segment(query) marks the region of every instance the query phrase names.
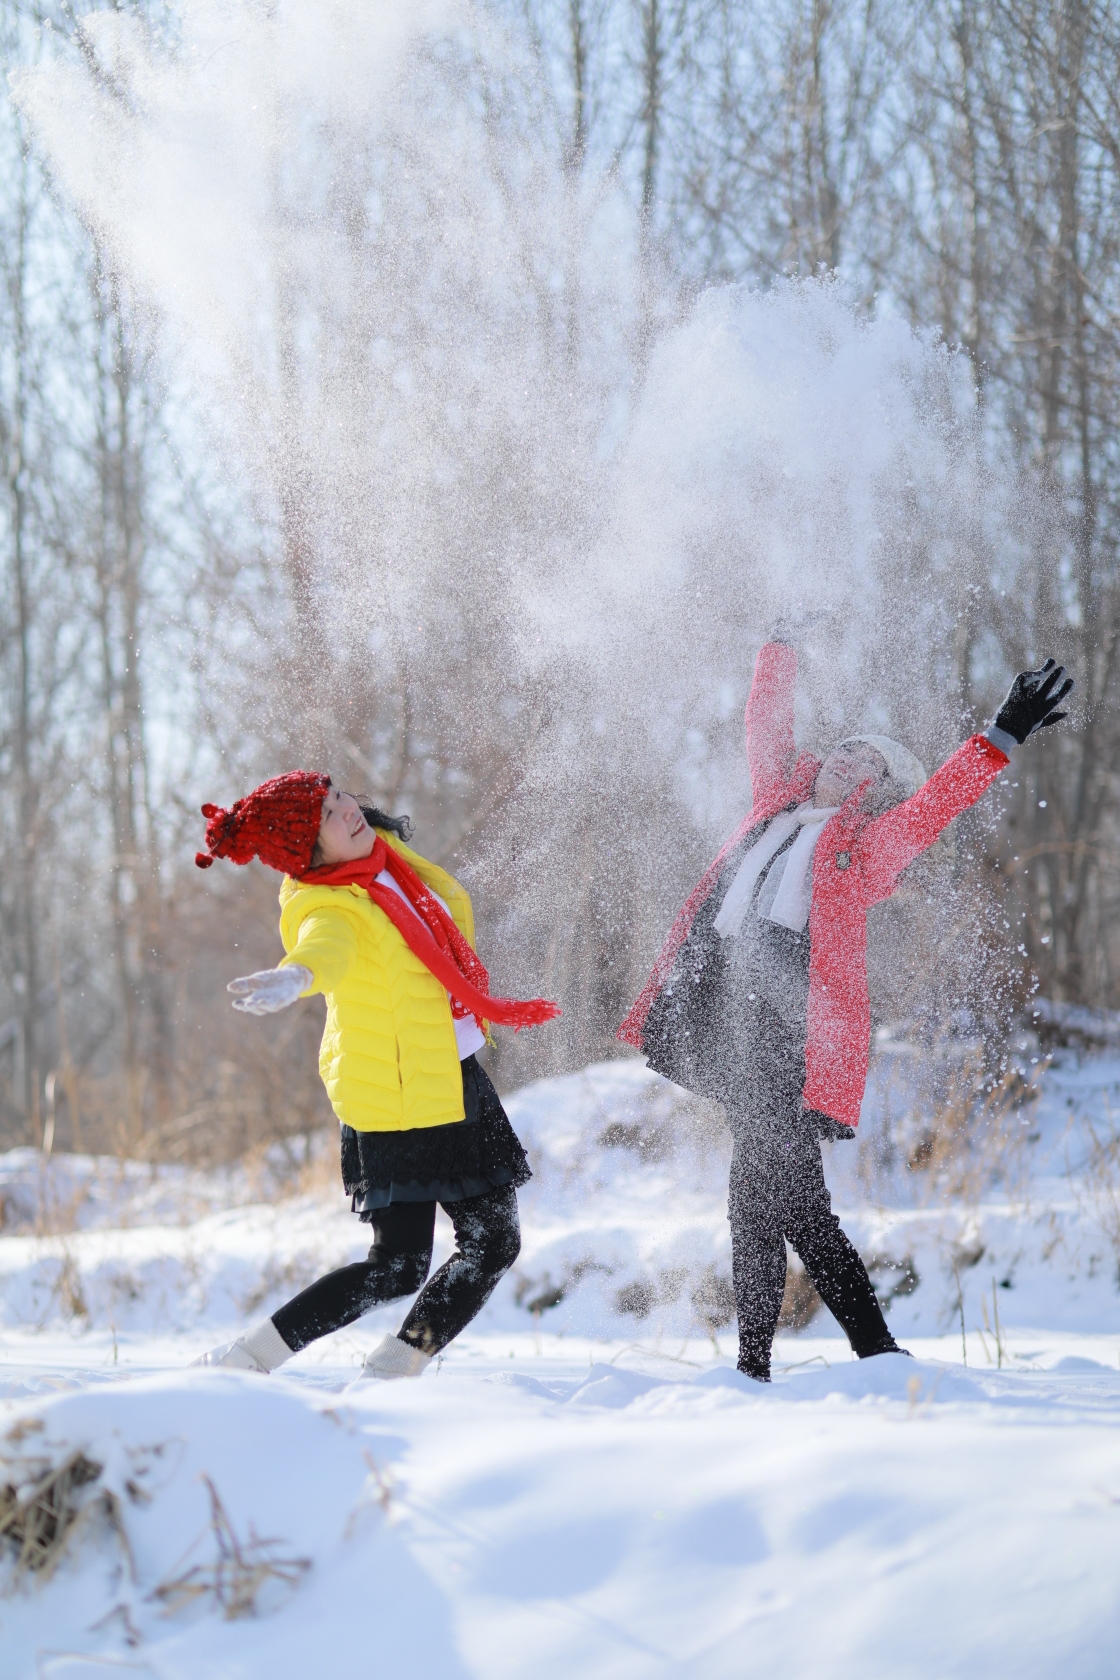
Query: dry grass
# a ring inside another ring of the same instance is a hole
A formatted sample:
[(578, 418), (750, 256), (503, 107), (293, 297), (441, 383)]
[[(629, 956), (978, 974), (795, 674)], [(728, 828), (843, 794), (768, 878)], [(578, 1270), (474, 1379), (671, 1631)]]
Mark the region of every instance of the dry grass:
[(729, 1147), (730, 1136), (722, 1107), (675, 1086), (652, 1083), (626, 1104), (625, 1118), (612, 1117), (606, 1108), (601, 1111), (601, 1127), (595, 1138), (599, 1147), (631, 1150), (643, 1164), (661, 1164), (683, 1147), (696, 1147), (702, 1150)]
[(150, 1596), (169, 1616), (196, 1603), (210, 1601), (230, 1620), (257, 1614), (259, 1594), (273, 1582), (292, 1591), (312, 1565), (310, 1559), (283, 1555), (277, 1549), (282, 1542), (257, 1537), (250, 1526), (248, 1540), (241, 1541), (211, 1479), (203, 1475), (211, 1505), (210, 1526), (218, 1553), (213, 1562), (194, 1566), (160, 1583)]
[(1070, 1176), (1079, 1200), (1085, 1199), (1113, 1249), (1117, 1281), (1120, 1285), (1120, 1128), (1110, 1112), (1097, 1125), (1086, 1121), (1085, 1128), (1088, 1139), (1088, 1154), (1084, 1174)]
[(875, 1195), (881, 1177), (903, 1167), (927, 1196), (974, 1204), (999, 1182), (1014, 1196), (1025, 1196), (1028, 1176), (1025, 1141), (1049, 1060), (1045, 1057), (1027, 1076), (1015, 1066), (993, 1078), (980, 1048), (970, 1048), (963, 1057), (949, 1045), (930, 1051), (924, 1065), (924, 1091), (915, 1094), (911, 1062), (901, 1064), (898, 1080), (880, 1080), (886, 1116), (859, 1159), (859, 1177), (869, 1195)]
[(609, 1276), (614, 1268), (596, 1260), (593, 1256), (586, 1256), (578, 1261), (567, 1265), (559, 1283), (554, 1283), (548, 1271), (535, 1278), (523, 1273), (515, 1274), (514, 1295), (515, 1302), (533, 1315), (539, 1321), (540, 1315), (560, 1304), (577, 1284), (588, 1274), (597, 1273)]
[[(42, 1582), (50, 1577), (82, 1528), (100, 1516), (120, 1541), (133, 1581), (136, 1573), (118, 1498), (107, 1488), (91, 1494), (104, 1468), (79, 1447), (70, 1450), (54, 1463), (47, 1452), (27, 1453), (23, 1442), (43, 1429), (40, 1418), (29, 1418), (10, 1431), (5, 1441), (10, 1456), (0, 1463), (0, 1545), (6, 1546), (13, 1563), (11, 1587), (30, 1576)], [(292, 1590), (311, 1566), (309, 1559), (284, 1554), (277, 1540), (259, 1538), (250, 1527), (247, 1540), (239, 1538), (213, 1482), (203, 1475), (210, 1502), (209, 1529), (215, 1541), (216, 1555), (212, 1562), (195, 1565), (162, 1581), (149, 1596), (169, 1614), (199, 1602), (211, 1601), (229, 1620), (259, 1613), (261, 1592), (272, 1583)], [(135, 1503), (148, 1503), (152, 1495), (132, 1479), (124, 1489)]]
[(275, 1199), (278, 1194), (287, 1197), (340, 1195), (342, 1186), (337, 1121), (317, 1130), (279, 1138), (256, 1146), (241, 1161), (250, 1193), (263, 1199)]
[(690, 1298), (698, 1320), (708, 1335), (714, 1336), (717, 1331), (732, 1323), (736, 1316), (736, 1303), (732, 1278), (711, 1265), (702, 1274), (692, 1289)]
[(44, 1155), (34, 1176), (30, 1174), (15, 1182), (9, 1182), (0, 1194), (0, 1233), (48, 1235), (76, 1230), (91, 1193), (89, 1183), (68, 1184), (61, 1190), (59, 1174), (52, 1172), (49, 1158)]
[(57, 1272), (51, 1288), (50, 1306), (57, 1304), (70, 1319), (89, 1319), (89, 1309), (84, 1290), (79, 1265), (64, 1245)]
[(687, 1270), (682, 1267), (665, 1268), (656, 1278), (640, 1277), (633, 1280), (618, 1290), (614, 1299), (615, 1310), (642, 1320), (658, 1305), (673, 1305), (679, 1300), (688, 1278)]
[(301, 1291), (331, 1267), (320, 1252), (300, 1252), (284, 1261), (273, 1259), (264, 1266), (255, 1284), (236, 1298), (239, 1312), (245, 1317), (255, 1313), (267, 1299), (280, 1292), (289, 1296)]
[(951, 1084), (941, 1110), (934, 1115), (927, 1137), (920, 1141), (910, 1162), (911, 1170), (923, 1171), (954, 1199), (977, 1201), (997, 1179), (1012, 1190), (1026, 1182), (1024, 1119), (1037, 1100), (1048, 1060), (1039, 1064), (1028, 1079), (1014, 1066), (993, 1082), (987, 1076), (978, 1055), (967, 1060)]
[(907, 1254), (900, 1257), (888, 1254), (873, 1254), (865, 1258), (865, 1265), (881, 1306), (886, 1311), (894, 1300), (911, 1295), (917, 1290), (921, 1281), (912, 1255)]
[(797, 1332), (805, 1328), (815, 1317), (823, 1305), (821, 1298), (806, 1271), (800, 1266), (795, 1266), (787, 1263), (786, 1281), (777, 1326), (778, 1330)]
[[(207, 1017), (204, 1055), (188, 1032), (177, 1036), (179, 1055), (161, 1084), (143, 1061), (128, 1079), (124, 1071), (98, 1072), (91, 1068), (78, 1069), (68, 1092), (62, 1092), (55, 1148), (141, 1160), (171, 1162), (208, 1168), (237, 1162), (272, 1142), (322, 1126), (330, 1112), (316, 1069), (321, 1017), (315, 1009), (292, 1011), (283, 1019), (246, 1025), (245, 1017), (232, 1013), (223, 981), (239, 969), (245, 953), (231, 953), (223, 959), (212, 951), (207, 954), (218, 972), (192, 1005)], [(26, 1117), (17, 1118), (8, 1108), (0, 1117), (0, 1148), (41, 1141)], [(275, 926), (274, 909), (269, 908), (260, 930)], [(80, 1127), (74, 1124), (73, 1107), (81, 1113)]]
[(117, 1499), (105, 1489), (91, 1501), (85, 1492), (100, 1478), (102, 1466), (88, 1458), (81, 1449), (74, 1449), (54, 1465), (47, 1458), (11, 1460), (0, 1473), (0, 1537), (13, 1553), (15, 1581), (29, 1574), (45, 1580), (52, 1574), (81, 1524), (96, 1512), (106, 1517), (127, 1548)]

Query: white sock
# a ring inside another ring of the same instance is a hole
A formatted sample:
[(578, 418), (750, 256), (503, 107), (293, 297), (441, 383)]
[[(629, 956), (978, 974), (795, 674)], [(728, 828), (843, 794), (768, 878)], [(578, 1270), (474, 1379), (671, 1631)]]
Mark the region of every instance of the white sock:
[(286, 1343), (275, 1326), (271, 1318), (267, 1318), (243, 1337), (244, 1345), (266, 1371), (271, 1372), (293, 1356), (294, 1352)]
[(419, 1377), (431, 1362), (433, 1356), (393, 1335), (387, 1335), (379, 1346), (367, 1356), (362, 1372), (362, 1377), (372, 1377), (391, 1380), (395, 1378)]

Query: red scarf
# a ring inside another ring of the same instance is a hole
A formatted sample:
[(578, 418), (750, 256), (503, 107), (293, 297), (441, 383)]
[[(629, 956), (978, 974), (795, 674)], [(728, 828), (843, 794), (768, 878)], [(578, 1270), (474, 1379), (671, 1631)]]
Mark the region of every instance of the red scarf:
[[(451, 995), (452, 1016), (461, 1019), (472, 1014), (481, 1029), (485, 1020), (519, 1029), (560, 1016), (559, 1005), (542, 999), (522, 1001), (491, 997), (488, 972), (447, 911), (407, 862), (379, 834), (368, 858), (313, 869), (298, 878), (302, 884), (337, 886), (360, 885), (391, 921), (412, 951)], [(385, 869), (400, 886), (413, 910), (390, 888), (375, 879)]]

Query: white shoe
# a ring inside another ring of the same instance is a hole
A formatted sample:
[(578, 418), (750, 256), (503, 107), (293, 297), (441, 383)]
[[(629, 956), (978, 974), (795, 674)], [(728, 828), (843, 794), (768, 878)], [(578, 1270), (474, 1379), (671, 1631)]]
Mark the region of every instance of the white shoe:
[(420, 1377), (431, 1363), (433, 1356), (393, 1335), (387, 1335), (379, 1346), (368, 1355), (358, 1376), (348, 1387), (352, 1388), (358, 1384), (371, 1379), (390, 1380)]
[(208, 1352), (191, 1362), (191, 1366), (216, 1367), (253, 1371), (268, 1375), (268, 1367), (253, 1355), (247, 1345), (244, 1337), (240, 1337), (232, 1343), (220, 1346)]
[(252, 1371), (267, 1375), (292, 1356), (293, 1351), (283, 1340), (271, 1319), (267, 1319), (232, 1343), (214, 1349), (192, 1362), (195, 1366), (214, 1367)]

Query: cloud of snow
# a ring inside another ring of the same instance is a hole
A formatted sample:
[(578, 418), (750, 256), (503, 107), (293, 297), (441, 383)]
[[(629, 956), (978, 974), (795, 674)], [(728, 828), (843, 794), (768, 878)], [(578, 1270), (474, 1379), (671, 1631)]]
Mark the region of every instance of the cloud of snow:
[[(512, 740), (521, 795), (503, 804), (477, 856), (509, 909), (503, 965), (537, 989), (542, 965), (563, 980), (562, 924), (584, 917), (605, 951), (626, 917), (643, 919), (642, 956), (704, 855), (749, 801), (740, 725), (754, 654), (776, 619), (823, 615), (805, 637), (799, 724), (818, 748), (863, 727), (896, 734), (932, 765), (967, 726), (952, 698), (980, 629), (969, 621), (970, 580), (1014, 565), (1032, 530), (1011, 481), (986, 465), (968, 366), (894, 319), (862, 320), (838, 282), (788, 282), (766, 295), (718, 287), (687, 306), (642, 261), (636, 221), (611, 183), (565, 174), (561, 126), (527, 54), (483, 9), (440, 3), (345, 5), (183, 0), (168, 36), (150, 36), (134, 17), (98, 12), (83, 25), (84, 55), (28, 74), (16, 90), (62, 186), (163, 325), (169, 367), (202, 405), (252, 508), (273, 534), (273, 563), (307, 655), (302, 681), (330, 655), (375, 669), (390, 708), (408, 681), (423, 680), (451, 751), (491, 764)], [(603, 907), (587, 882), (622, 881), (620, 903)], [(572, 863), (572, 819), (579, 814), (581, 862)]]

